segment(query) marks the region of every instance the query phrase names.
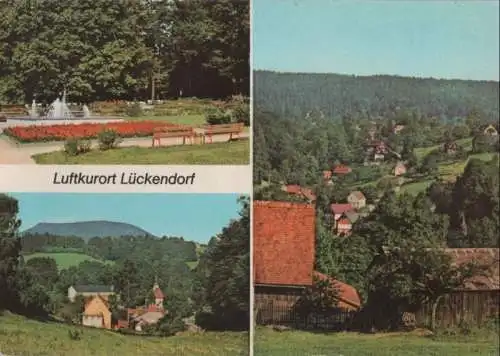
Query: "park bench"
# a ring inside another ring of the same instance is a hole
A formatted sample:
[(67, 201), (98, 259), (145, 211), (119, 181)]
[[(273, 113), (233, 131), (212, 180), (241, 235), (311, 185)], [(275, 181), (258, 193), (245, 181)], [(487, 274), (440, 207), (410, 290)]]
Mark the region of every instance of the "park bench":
[(185, 144), (187, 140), (193, 142), (194, 137), (195, 133), (192, 127), (186, 127), (176, 126), (174, 127), (160, 127), (155, 129), (153, 133), (152, 146), (154, 147), (156, 142), (160, 147), (161, 143), (161, 138), (169, 138), (173, 137), (178, 138), (183, 138), (183, 144)]
[(234, 123), (230, 124), (208, 125), (204, 126), (205, 133), (205, 137), (208, 137), (210, 143), (212, 143), (212, 139), (214, 135), (229, 134), (229, 141), (233, 140), (233, 139), (238, 137), (242, 132), (244, 127), (244, 123)]

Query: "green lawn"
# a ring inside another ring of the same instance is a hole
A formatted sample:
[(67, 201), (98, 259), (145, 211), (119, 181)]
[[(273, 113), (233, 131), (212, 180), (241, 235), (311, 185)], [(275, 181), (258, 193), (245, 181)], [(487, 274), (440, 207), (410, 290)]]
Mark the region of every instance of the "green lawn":
[(72, 266), (76, 266), (85, 261), (107, 263), (113, 263), (110, 261), (104, 261), (98, 260), (88, 255), (81, 253), (73, 253), (55, 252), (53, 253), (36, 253), (24, 255), (25, 260), (27, 261), (32, 258), (39, 257), (48, 257), (53, 258), (56, 262), (59, 269), (66, 269)]
[(149, 120), (160, 121), (164, 121), (176, 124), (182, 124), (192, 126), (200, 126), (206, 123), (204, 115), (177, 115), (173, 116), (148, 116), (130, 117), (126, 117), (127, 121)]
[(103, 151), (94, 150), (88, 153), (76, 156), (67, 156), (64, 152), (60, 151), (53, 152), (34, 155), (33, 158), (37, 164), (150, 164), (180, 164), (184, 165), (195, 164), (242, 165), (249, 164), (249, 140), (242, 140), (226, 143), (217, 143), (201, 145), (192, 145), (161, 147), (152, 148), (150, 147), (126, 147)]
[(298, 331), (277, 332), (266, 328), (257, 328), (255, 332), (254, 356), (365, 356), (418, 356), (447, 356), (498, 355), (498, 337), (492, 333), (482, 336), (470, 337), (472, 336), (450, 339), (434, 339), (430, 337), (413, 334), (396, 333), (380, 334), (336, 333), (313, 333)]
[[(135, 356), (139, 355), (156, 356), (182, 355), (191, 356), (237, 356), (248, 355), (248, 332), (208, 332), (197, 334), (184, 333), (180, 335), (165, 338), (124, 335), (109, 331), (48, 322), (40, 322), (9, 314), (0, 317), (0, 352), (10, 356), (68, 356)], [(81, 330), (81, 336), (80, 340), (74, 340), (69, 337), (69, 330)]]
[[(149, 120), (158, 121), (164, 121), (176, 124), (189, 125), (189, 126), (198, 127), (202, 126), (206, 124), (206, 120), (204, 115), (177, 115), (173, 116), (150, 116), (130, 117), (126, 117), (127, 121)], [(244, 127), (243, 132), (249, 132), (249, 127)]]

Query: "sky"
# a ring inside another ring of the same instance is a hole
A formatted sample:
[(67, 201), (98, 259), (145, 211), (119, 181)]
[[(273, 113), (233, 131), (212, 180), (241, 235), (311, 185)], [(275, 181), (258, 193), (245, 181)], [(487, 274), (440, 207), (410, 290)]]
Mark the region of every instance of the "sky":
[(253, 68), (287, 72), (325, 72), (360, 75), (388, 74), (406, 76), (486, 80), (499, 80), (499, 2), (495, 0), (439, 1), (430, 0), (414, 1), (394, 0), (390, 1), (318, 0), (252, 0)]
[(169, 235), (174, 236), (181, 236), (185, 239), (202, 243), (207, 243), (211, 237), (221, 232), (231, 219), (238, 218), (240, 206), (237, 201), (239, 195), (231, 194), (91, 194), (41, 193), (14, 193), (9, 195), (17, 199), (19, 204), (19, 217), (22, 221), (21, 231), (27, 229), (40, 222), (67, 222), (97, 220), (106, 220), (133, 224), (157, 236)]

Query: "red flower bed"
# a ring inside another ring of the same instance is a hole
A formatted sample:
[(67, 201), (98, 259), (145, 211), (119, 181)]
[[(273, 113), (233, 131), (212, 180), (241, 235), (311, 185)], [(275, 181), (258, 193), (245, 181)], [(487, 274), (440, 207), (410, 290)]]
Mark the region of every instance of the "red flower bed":
[(60, 141), (71, 138), (84, 139), (92, 139), (97, 138), (98, 134), (104, 130), (114, 130), (122, 137), (141, 137), (152, 136), (154, 129), (159, 127), (172, 126), (180, 126), (175, 124), (158, 121), (133, 121), (129, 122), (114, 122), (101, 124), (97, 123), (66, 124), (50, 125), (18, 126), (5, 129), (4, 133), (22, 142)]

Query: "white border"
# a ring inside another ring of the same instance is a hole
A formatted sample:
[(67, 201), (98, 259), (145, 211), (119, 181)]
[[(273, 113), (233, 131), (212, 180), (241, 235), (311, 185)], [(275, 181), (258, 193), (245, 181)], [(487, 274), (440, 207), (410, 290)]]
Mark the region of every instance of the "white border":
[[(114, 166), (102, 165), (96, 166), (56, 165), (58, 166), (22, 165), (0, 165), (0, 191), (5, 192), (39, 192), (56, 193), (60, 192), (83, 193), (195, 193), (206, 193), (217, 194), (232, 193), (250, 195), (252, 184), (251, 176), (252, 170), (250, 165), (232, 166), (158, 166), (154, 165)], [(134, 174), (144, 176), (145, 174), (171, 177), (176, 175), (186, 177), (196, 175), (191, 179), (193, 184), (172, 185), (176, 177), (165, 184), (128, 184), (128, 178)], [(103, 184), (55, 184), (54, 180), (57, 173), (56, 182), (61, 182), (61, 176), (67, 177), (71, 174), (76, 175), (97, 175), (104, 176), (101, 181), (105, 182), (105, 177), (116, 174), (113, 185), (113, 179)], [(121, 177), (123, 174), (125, 179), (123, 185)]]
[(249, 355), (254, 356), (254, 304), (253, 271), (253, 194), (253, 139), (254, 106), (253, 79), (254, 79), (253, 72), (253, 1), (249, 0), (250, 34), (249, 64), (250, 70), (249, 74), (250, 76), (250, 89), (249, 93), (250, 99), (250, 163), (250, 269), (249, 267), (250, 275), (250, 304), (249, 302), (250, 309), (249, 313), (250, 317), (249, 340)]

